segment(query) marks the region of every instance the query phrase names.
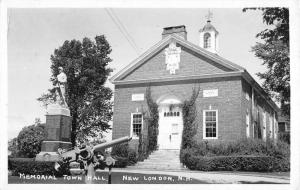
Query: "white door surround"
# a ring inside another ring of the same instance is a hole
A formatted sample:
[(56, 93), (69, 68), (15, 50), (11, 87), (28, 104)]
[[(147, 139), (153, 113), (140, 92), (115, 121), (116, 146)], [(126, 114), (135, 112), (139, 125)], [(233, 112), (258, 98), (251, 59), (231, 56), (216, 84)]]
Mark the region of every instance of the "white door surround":
[(158, 100), (159, 110), (159, 126), (158, 143), (159, 149), (170, 149), (179, 150), (181, 145), (182, 132), (183, 128), (182, 111), (181, 106), (180, 108), (181, 101), (175, 97), (173, 97), (168, 96)]

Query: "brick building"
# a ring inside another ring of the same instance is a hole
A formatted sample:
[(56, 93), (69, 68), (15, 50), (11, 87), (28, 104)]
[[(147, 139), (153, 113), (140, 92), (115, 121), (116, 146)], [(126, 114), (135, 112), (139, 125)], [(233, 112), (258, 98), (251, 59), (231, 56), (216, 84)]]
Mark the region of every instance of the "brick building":
[(147, 112), (146, 89), (150, 86), (152, 99), (159, 105), (159, 128), (158, 141), (159, 149), (179, 149), (180, 147), (183, 125), (181, 105), (186, 100), (190, 99), (193, 89), (200, 89), (196, 102), (197, 112), (197, 132), (195, 139), (213, 141), (228, 141), (246, 138), (277, 139), (277, 121), (279, 109), (273, 101), (269, 98), (261, 87), (249, 74), (246, 69), (223, 58), (218, 55), (218, 32), (208, 20), (206, 25), (199, 32), (199, 44), (196, 45), (188, 41), (185, 26), (164, 27), (161, 40), (151, 48), (110, 79), (115, 86), (113, 126), (113, 139), (128, 135), (134, 136), (131, 145), (136, 146), (138, 142), (139, 134), (145, 126), (145, 119)]

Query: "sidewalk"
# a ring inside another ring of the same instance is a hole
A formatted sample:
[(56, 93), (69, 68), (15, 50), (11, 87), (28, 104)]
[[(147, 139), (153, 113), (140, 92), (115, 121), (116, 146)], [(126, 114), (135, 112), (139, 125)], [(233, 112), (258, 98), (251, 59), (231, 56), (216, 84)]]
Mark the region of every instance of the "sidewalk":
[(289, 172), (283, 173), (270, 173), (248, 172), (215, 172), (193, 171), (189, 170), (181, 171), (168, 171), (146, 170), (135, 170), (124, 168), (115, 168), (114, 167), (113, 172), (125, 172), (132, 173), (155, 174), (173, 175), (177, 176), (186, 177), (207, 181), (209, 183), (214, 183), (227, 184), (236, 183), (234, 184), (241, 183), (275, 183), (288, 184), (290, 183), (290, 179)]

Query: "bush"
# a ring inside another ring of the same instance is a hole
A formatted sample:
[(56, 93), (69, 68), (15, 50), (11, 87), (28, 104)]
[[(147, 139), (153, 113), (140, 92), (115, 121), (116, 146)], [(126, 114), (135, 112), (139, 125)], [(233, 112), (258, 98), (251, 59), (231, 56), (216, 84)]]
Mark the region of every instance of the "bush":
[(119, 167), (123, 168), (127, 166), (128, 165), (132, 165), (136, 163), (137, 163), (137, 155), (135, 151), (135, 150), (129, 148), (128, 144), (119, 144), (121, 145), (114, 146), (111, 153), (112, 157), (117, 160), (114, 167)]
[(116, 159), (116, 161), (114, 167), (115, 168), (124, 168), (128, 166), (129, 164), (129, 159), (127, 158), (122, 157), (118, 157), (114, 159)]
[(279, 138), (280, 140), (289, 144), (290, 144), (290, 133), (288, 132), (284, 133), (279, 133)]
[(60, 171), (55, 171), (54, 166), (55, 162), (47, 161), (35, 161), (34, 159), (30, 158), (12, 158), (8, 160), (8, 169), (12, 171), (12, 175), (26, 174), (33, 175), (50, 175), (61, 176), (65, 174), (68, 175), (69, 173), (69, 166), (66, 164), (61, 163), (61, 166)]
[(271, 171), (273, 168), (273, 161), (272, 157), (262, 156), (214, 156), (210, 157), (202, 156), (195, 156), (186, 154), (184, 158), (185, 164), (188, 168), (192, 170), (211, 171), (249, 171), (264, 172)]
[(40, 152), (41, 148), (42, 141), (45, 140), (47, 134), (45, 128), (46, 127), (42, 124), (37, 124), (37, 126), (35, 125), (33, 125), (26, 127), (23, 128), (18, 135), (17, 139), (18, 149), (20, 155), (25, 157), (32, 158), (34, 157)]
[(283, 142), (279, 141), (275, 143), (271, 141), (265, 142), (261, 140), (255, 139), (243, 139), (238, 141), (233, 142), (209, 143), (204, 141), (196, 144), (194, 144), (192, 148), (188, 148), (181, 150), (180, 158), (181, 162), (189, 168), (193, 170), (202, 170), (206, 171), (219, 170), (222, 168), (222, 170), (226, 170), (233, 171), (231, 170), (246, 171), (290, 171), (290, 149), (289, 145)]

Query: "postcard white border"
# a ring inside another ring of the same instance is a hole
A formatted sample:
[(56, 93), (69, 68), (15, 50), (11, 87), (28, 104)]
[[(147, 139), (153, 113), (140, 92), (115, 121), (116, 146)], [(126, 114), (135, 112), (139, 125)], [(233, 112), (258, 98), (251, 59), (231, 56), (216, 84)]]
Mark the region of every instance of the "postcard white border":
[(1, 167), (1, 184), (0, 189), (15, 189), (26, 188), (30, 189), (53, 188), (58, 186), (49, 184), (43, 185), (33, 185), (27, 184), (17, 185), (7, 184), (7, 112), (7, 51), (6, 47), (7, 41), (7, 8), (92, 8), (111, 7), (134, 8), (223, 8), (263, 7), (285, 6), (289, 7), (291, 17), (290, 21), (291, 73), (291, 121), (291, 138), (291, 148), (292, 152), (291, 163), (291, 185), (272, 185), (268, 184), (262, 185), (238, 185), (240, 184), (226, 185), (219, 184), (211, 185), (149, 185), (87, 185), (59, 185), (60, 189), (68, 189), (72, 188), (81, 189), (85, 188), (94, 189), (111, 189), (130, 188), (131, 190), (144, 188), (149, 189), (161, 187), (165, 189), (183, 188), (186, 189), (204, 189), (208, 190), (213, 189), (238, 189), (243, 188), (244, 190), (256, 188), (280, 189), (300, 189), (299, 171), (300, 167), (299, 138), (295, 134), (300, 135), (299, 109), (300, 105), (299, 94), (300, 70), (299, 51), (300, 53), (299, 45), (300, 41), (299, 36), (299, 20), (300, 16), (299, 11), (300, 8), (298, 0), (254, 0), (250, 1), (240, 0), (204, 0), (200, 1), (194, 0), (116, 0), (39, 0), (1, 0), (1, 11), (0, 40), (1, 44), (0, 48), (0, 95), (0, 121), (2, 129), (0, 134), (1, 144), (1, 152), (0, 156), (1, 162), (0, 169)]

